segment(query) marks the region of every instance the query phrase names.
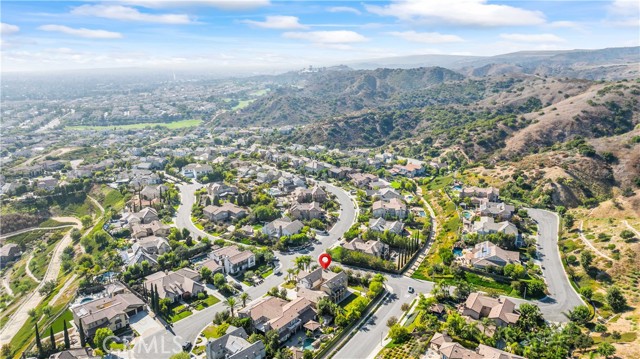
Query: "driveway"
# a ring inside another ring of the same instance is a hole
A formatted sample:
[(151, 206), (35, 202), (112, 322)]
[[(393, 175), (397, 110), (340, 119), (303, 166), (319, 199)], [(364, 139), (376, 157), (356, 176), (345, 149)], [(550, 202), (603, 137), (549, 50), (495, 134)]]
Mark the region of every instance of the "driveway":
[(152, 333), (164, 328), (162, 324), (153, 318), (145, 311), (138, 313), (130, 318), (130, 324), (131, 328), (137, 332), (140, 336), (144, 336), (148, 334)]

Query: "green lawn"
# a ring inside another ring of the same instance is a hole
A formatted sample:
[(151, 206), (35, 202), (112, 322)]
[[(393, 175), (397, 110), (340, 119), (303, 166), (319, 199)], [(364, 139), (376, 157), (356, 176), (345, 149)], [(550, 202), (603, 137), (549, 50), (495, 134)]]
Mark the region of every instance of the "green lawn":
[(204, 121), (200, 120), (192, 119), (166, 123), (144, 123), (124, 125), (108, 126), (68, 126), (64, 129), (71, 130), (129, 130), (142, 129), (148, 127), (152, 127), (159, 126), (164, 127), (170, 129), (178, 129), (191, 127), (195, 127), (201, 124)]
[(255, 100), (239, 100), (238, 103), (239, 101), (238, 105), (235, 106), (231, 109), (235, 111), (236, 110), (242, 109), (246, 107)]
[(219, 338), (225, 334), (229, 326), (229, 324), (228, 323), (224, 323), (219, 326), (213, 325), (211, 325), (204, 329), (202, 333), (207, 339), (218, 338)]
[[(68, 308), (61, 316), (57, 318), (55, 322), (51, 323), (55, 334), (63, 331), (64, 329), (63, 324), (66, 320), (68, 331), (71, 327), (71, 324), (68, 323), (73, 320), (73, 315), (72, 313)], [(45, 333), (49, 333), (49, 328), (45, 329)]]
[(349, 311), (351, 308), (351, 304), (357, 297), (358, 299), (358, 295), (354, 293), (351, 293), (348, 297), (343, 300), (339, 305), (343, 307), (346, 310), (344, 311)]
[(188, 317), (192, 315), (193, 313), (192, 311), (186, 310), (179, 312), (179, 311), (184, 309), (183, 305), (177, 307), (172, 310), (172, 314), (169, 319), (169, 323), (174, 323), (178, 321)]
[(273, 273), (273, 269), (269, 269), (269, 270), (261, 274), (263, 275), (260, 275), (264, 278), (266, 278)]
[(617, 343), (628, 343), (632, 342), (636, 340), (638, 334), (635, 332), (627, 332), (621, 334), (621, 338), (616, 340), (617, 339), (613, 339), (611, 335), (604, 336), (600, 335), (592, 336), (593, 339), (595, 344), (598, 344), (602, 342)]
[(216, 297), (212, 295), (211, 295), (206, 298), (206, 299), (197, 301), (193, 304), (196, 310), (202, 310), (215, 304), (219, 302), (221, 300)]

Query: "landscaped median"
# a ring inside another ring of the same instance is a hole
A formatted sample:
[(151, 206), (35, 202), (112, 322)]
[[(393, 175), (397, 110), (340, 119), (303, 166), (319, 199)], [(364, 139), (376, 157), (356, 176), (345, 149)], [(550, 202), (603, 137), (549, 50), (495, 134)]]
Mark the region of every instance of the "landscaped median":
[[(323, 346), (314, 354), (314, 358), (319, 359), (330, 358), (348, 342), (355, 333), (355, 329), (367, 321), (371, 315), (377, 311), (385, 297), (390, 293), (387, 290), (382, 291), (375, 297), (373, 299), (362, 313), (362, 315), (359, 321), (353, 321), (338, 333), (329, 341), (323, 344)], [(345, 305), (348, 306), (350, 302)]]

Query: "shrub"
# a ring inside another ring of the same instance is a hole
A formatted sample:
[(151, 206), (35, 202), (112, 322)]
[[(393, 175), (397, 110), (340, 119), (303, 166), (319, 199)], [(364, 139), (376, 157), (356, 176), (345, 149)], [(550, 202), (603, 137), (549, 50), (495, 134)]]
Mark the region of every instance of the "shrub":
[(613, 285), (607, 292), (606, 297), (607, 302), (612, 309), (616, 312), (622, 311), (626, 308), (627, 304), (626, 299), (619, 288)]

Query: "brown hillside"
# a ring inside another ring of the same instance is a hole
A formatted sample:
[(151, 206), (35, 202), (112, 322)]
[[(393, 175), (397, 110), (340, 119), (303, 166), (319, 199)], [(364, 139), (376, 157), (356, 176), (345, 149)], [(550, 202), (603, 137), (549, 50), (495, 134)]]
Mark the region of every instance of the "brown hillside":
[(525, 117), (534, 123), (517, 132), (506, 141), (506, 147), (503, 151), (504, 155), (509, 156), (534, 151), (573, 139), (579, 136), (587, 138), (594, 138), (622, 134), (631, 130), (640, 120), (638, 102), (638, 95), (640, 95), (640, 86), (636, 83), (619, 82), (614, 84), (597, 84), (592, 86), (586, 91), (544, 108), (540, 112), (526, 114)]

